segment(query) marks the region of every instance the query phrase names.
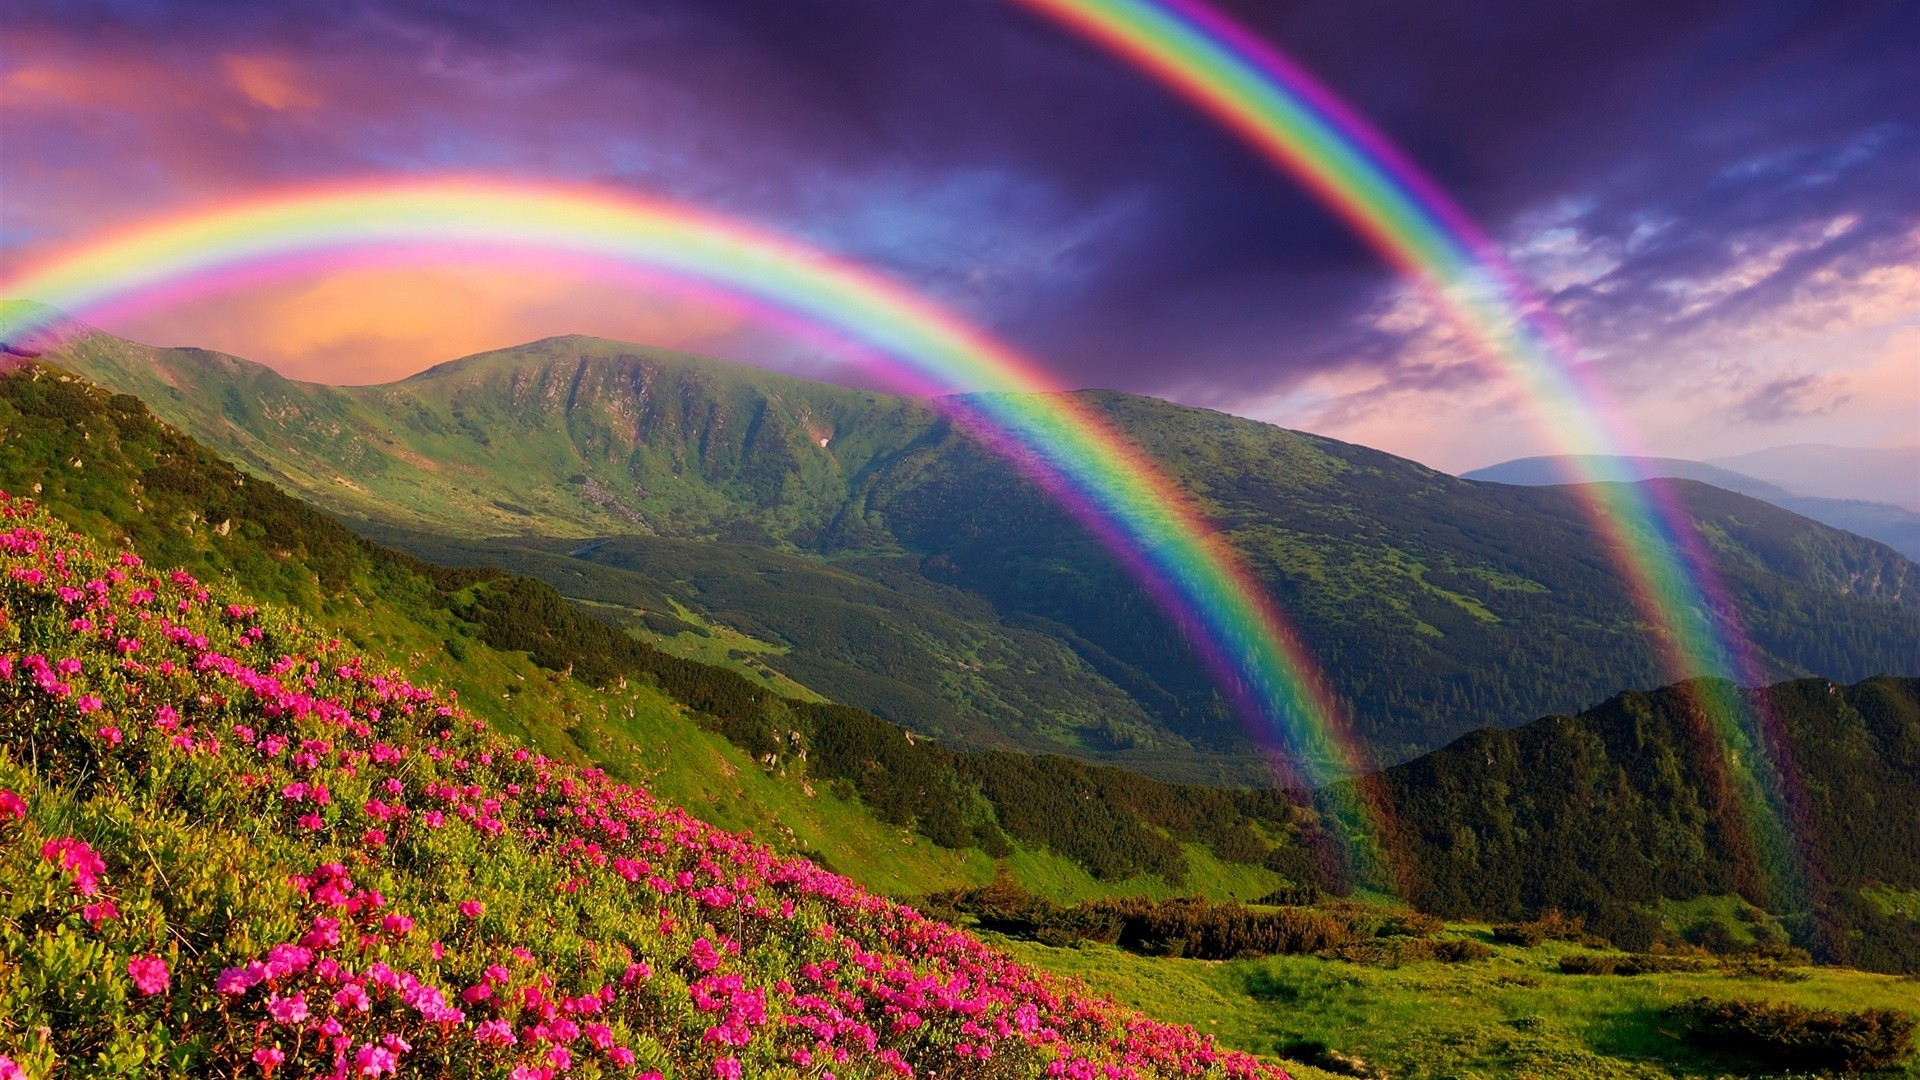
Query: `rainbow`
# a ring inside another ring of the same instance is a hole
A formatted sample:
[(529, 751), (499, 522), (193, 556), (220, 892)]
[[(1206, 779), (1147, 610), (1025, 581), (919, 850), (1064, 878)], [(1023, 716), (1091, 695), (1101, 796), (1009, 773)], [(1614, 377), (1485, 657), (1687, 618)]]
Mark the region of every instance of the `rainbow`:
[[(1389, 140), (1303, 67), (1199, 0), (1014, 0), (1101, 45), (1188, 101), (1306, 188), (1432, 298), (1529, 396), (1535, 422), (1566, 455), (1639, 455), (1605, 388), (1582, 366), (1578, 347), (1499, 249), (1448, 196)], [(1705, 720), (1723, 748), (1729, 781), (1740, 792), (1764, 860), (1789, 879), (1812, 871), (1785, 822), (1798, 795), (1791, 785), (1784, 729), (1738, 690), (1766, 679), (1691, 520), (1666, 485), (1615, 483), (1616, 471), (1571, 474), (1592, 520), (1609, 543), (1674, 678), (1717, 677), (1694, 685)]]
[[(982, 392), (942, 399), (972, 431), (982, 434), (1084, 521), (1180, 625), (1232, 703), (1261, 733), (1278, 734), (1300, 780), (1312, 783), (1363, 772), (1366, 764), (1298, 636), (1198, 508), (1155, 465), (1078, 398), (1064, 394), (1033, 363), (884, 278), (782, 238), (679, 206), (596, 190), (444, 179), (290, 192), (144, 225), (101, 239), (0, 283), (0, 297), (31, 298), (54, 310), (34, 308), (0, 336), (51, 332), (60, 312), (96, 316), (161, 297), (287, 271), (407, 258), (529, 256), (600, 275), (637, 276), (654, 283), (685, 282), (769, 319), (821, 328), (898, 366), (922, 386)], [(1384, 831), (1375, 808), (1363, 811), (1373, 828)]]

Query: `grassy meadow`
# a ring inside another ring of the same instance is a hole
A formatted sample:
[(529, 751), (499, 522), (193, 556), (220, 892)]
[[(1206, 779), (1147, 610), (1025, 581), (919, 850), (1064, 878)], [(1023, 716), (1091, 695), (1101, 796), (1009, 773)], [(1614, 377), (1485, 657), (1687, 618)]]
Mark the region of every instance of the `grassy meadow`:
[[(1393, 1080), (1492, 1080), (1509, 1077), (1563, 1080), (1789, 1075), (1768, 1073), (1764, 1063), (1697, 1052), (1662, 1019), (1669, 1006), (1696, 997), (1765, 999), (1845, 1011), (1879, 1007), (1920, 1012), (1920, 980), (1825, 967), (1791, 968), (1792, 982), (1712, 972), (1615, 976), (1562, 974), (1559, 957), (1586, 950), (1555, 942), (1527, 948), (1495, 945), (1488, 959), (1458, 964), (1426, 962), (1399, 967), (1374, 967), (1304, 955), (1219, 962), (1144, 956), (1099, 943), (1059, 948), (987, 934), (1026, 964), (1083, 979), (1094, 990), (1164, 1019), (1192, 1024), (1228, 1047), (1283, 1057), (1310, 1057), (1315, 1045), (1354, 1055)], [(1450, 933), (1493, 944), (1487, 926), (1453, 923)], [(1287, 1067), (1303, 1080), (1339, 1075), (1289, 1061)], [(1920, 1064), (1910, 1060), (1903, 1068), (1875, 1075), (1920, 1078)]]

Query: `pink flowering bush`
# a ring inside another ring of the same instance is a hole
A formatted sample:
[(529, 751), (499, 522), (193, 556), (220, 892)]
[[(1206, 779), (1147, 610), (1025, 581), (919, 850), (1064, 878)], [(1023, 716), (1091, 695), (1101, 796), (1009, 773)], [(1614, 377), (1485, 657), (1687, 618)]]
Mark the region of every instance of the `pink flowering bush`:
[(562, 765), (488, 734), (450, 699), (220, 589), (93, 550), (23, 500), (0, 503), (0, 1077), (156, 1073), (257, 1077), (742, 1078), (1064, 1077), (1073, 1080), (1285, 1076), (1274, 1066), (1218, 1049), (1191, 1029), (1158, 1023), (1028, 969), (964, 934), (829, 873), (709, 826), (597, 771)]

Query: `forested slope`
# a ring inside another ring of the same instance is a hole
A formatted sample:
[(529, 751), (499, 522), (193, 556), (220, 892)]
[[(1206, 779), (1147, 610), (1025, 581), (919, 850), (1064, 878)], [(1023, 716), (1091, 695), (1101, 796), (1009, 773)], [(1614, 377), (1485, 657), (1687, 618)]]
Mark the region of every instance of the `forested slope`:
[[(1920, 680), (1881, 677), (1847, 686), (1820, 679), (1783, 683), (1753, 695), (1779, 733), (1763, 747), (1748, 740), (1726, 743), (1702, 714), (1699, 696), (1684, 686), (1618, 696), (1575, 717), (1549, 717), (1513, 730), (1484, 730), (1375, 778), (1401, 827), (1405, 862), (1397, 878), (1414, 904), (1434, 913), (1506, 919), (1557, 908), (1578, 915), (1621, 944), (1646, 945), (1660, 932), (1656, 900), (1738, 894), (1784, 918), (1793, 938), (1826, 960), (1875, 970), (1920, 972), (1920, 764)], [(1741, 799), (1728, 779), (1729, 756), (1774, 762), (1785, 779), (1778, 802), (1756, 806)], [(1792, 844), (1782, 853), (1772, 852), (1769, 836), (1783, 829)]]

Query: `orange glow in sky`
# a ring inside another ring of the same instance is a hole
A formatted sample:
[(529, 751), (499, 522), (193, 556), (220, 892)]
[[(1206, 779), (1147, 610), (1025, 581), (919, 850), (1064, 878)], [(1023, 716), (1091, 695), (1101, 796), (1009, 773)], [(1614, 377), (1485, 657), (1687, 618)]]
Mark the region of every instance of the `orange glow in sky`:
[(443, 361), (561, 333), (579, 333), (690, 351), (740, 328), (743, 319), (731, 312), (688, 300), (547, 268), (478, 266), (366, 268), (261, 284), (107, 323), (103, 329), (153, 345), (194, 345), (267, 364), (288, 377), (335, 384), (379, 383), (401, 378)]

